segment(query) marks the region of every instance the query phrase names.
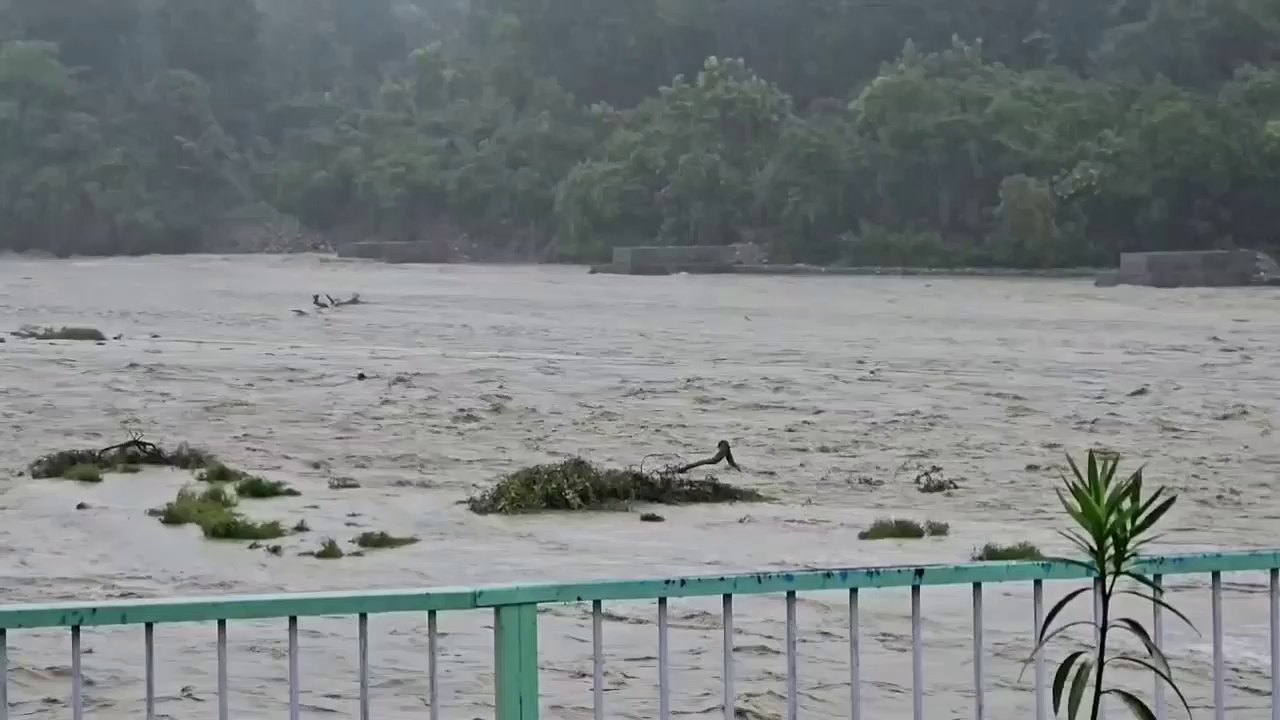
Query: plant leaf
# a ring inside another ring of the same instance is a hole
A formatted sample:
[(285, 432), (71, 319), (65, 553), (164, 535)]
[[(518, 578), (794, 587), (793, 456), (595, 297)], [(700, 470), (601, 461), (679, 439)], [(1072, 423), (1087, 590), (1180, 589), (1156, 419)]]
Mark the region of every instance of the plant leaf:
[(1202, 635), (1192, 622), (1181, 612), (1167, 603), (1161, 598), (1134, 590), (1122, 590), (1118, 593), (1135, 596), (1156, 604), (1172, 613), (1180, 619), (1189, 627), (1199, 635)]
[(1134, 536), (1139, 535), (1147, 531), (1167, 513), (1177, 500), (1177, 496), (1171, 496), (1166, 499), (1158, 506), (1152, 510), (1144, 517), (1140, 519), (1133, 531)]
[(1067, 656), (1059, 667), (1055, 674), (1052, 689), (1052, 697), (1054, 712), (1056, 716), (1060, 710), (1062, 697), (1066, 682), (1070, 674), (1071, 668), (1076, 661), (1088, 653), (1085, 651), (1077, 651)]
[(1116, 688), (1105, 690), (1104, 694), (1111, 694), (1120, 698), (1138, 720), (1156, 720), (1155, 716), (1148, 706), (1140, 699), (1128, 691)]
[(1171, 674), (1171, 670), (1163, 651), (1156, 645), (1143, 625), (1133, 618), (1126, 617), (1117, 619), (1108, 626), (1113, 627), (1121, 627), (1127, 629), (1143, 643), (1149, 655), (1158, 665), (1165, 674)]
[(1032, 651), (1032, 657), (1025, 662), (1029, 662), (1034, 659), (1034, 654), (1042, 649), (1054, 638), (1071, 628), (1085, 625), (1096, 628), (1097, 624), (1091, 620), (1082, 620), (1068, 623), (1055, 629), (1051, 632), (1044, 636)]
[(1065, 596), (1055, 604), (1046, 616), (1043, 624), (1040, 629), (1040, 640), (1038, 644), (1042, 644), (1047, 631), (1055, 618), (1069, 602), (1084, 592), (1090, 590), (1089, 586), (1072, 591)]
[(1068, 706), (1068, 719), (1073, 720), (1077, 717), (1080, 704), (1084, 696), (1085, 691), (1088, 685), (1089, 672), (1093, 664), (1091, 660), (1085, 659), (1078, 667), (1072, 684)]
[(1138, 658), (1128, 655), (1119, 655), (1108, 658), (1104, 663), (1104, 665), (1111, 662), (1129, 662), (1146, 668), (1150, 670), (1154, 673), (1174, 691), (1190, 717), (1192, 714), (1189, 704), (1182, 692), (1169, 674), (1165, 673), (1144, 659)]

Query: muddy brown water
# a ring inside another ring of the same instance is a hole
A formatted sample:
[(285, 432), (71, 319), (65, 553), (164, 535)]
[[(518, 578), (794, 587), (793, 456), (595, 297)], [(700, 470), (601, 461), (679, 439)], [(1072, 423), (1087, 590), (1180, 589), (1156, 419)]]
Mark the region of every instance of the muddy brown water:
[[(1272, 433), (1280, 387), (1280, 290), (1099, 288), (1079, 280), (590, 276), (582, 268), (389, 266), (304, 256), (50, 261), (0, 259), (0, 325), (90, 325), (124, 338), (104, 344), (9, 340), (0, 347), (3, 476), (0, 480), (0, 602), (19, 602), (629, 578), (792, 568), (963, 561), (981, 543), (1029, 540), (1059, 552), (1062, 521), (1052, 493), (1063, 452), (1099, 445), (1118, 450), (1182, 494), (1161, 549), (1176, 552), (1277, 545), (1279, 454)], [(191, 478), (168, 471), (114, 477), (97, 486), (25, 478), (18, 471), (44, 450), (118, 443), (128, 426), (170, 446), (184, 439), (303, 490), (303, 497), (248, 504), (253, 516), (307, 521), (313, 532), (288, 538), (282, 558), (161, 525), (144, 514)], [(506, 470), (575, 453), (622, 466), (660, 452), (700, 458), (729, 439), (745, 472), (727, 477), (778, 498), (767, 504), (659, 509), (666, 523), (641, 524), (634, 513), (506, 518), (474, 516), (455, 503)], [(972, 717), (973, 668), (969, 587), (924, 590), (926, 718)], [(863, 592), (863, 717), (909, 718), (911, 637), (907, 591)], [(847, 717), (849, 696), (846, 598), (826, 592), (800, 598), (800, 708), (804, 717)], [(1227, 576), (1225, 639), (1229, 717), (1262, 718), (1270, 701), (1265, 576)], [(736, 685), (741, 716), (773, 719), (786, 716), (783, 600), (742, 597), (736, 602)], [(988, 718), (1032, 718), (1031, 674), (1017, 675), (1030, 646), (1030, 587), (1010, 585), (985, 589)], [(657, 715), (656, 612), (651, 602), (608, 603), (607, 716), (648, 719)], [(672, 602), (673, 711), (715, 717), (721, 712), (719, 599)], [(578, 719), (591, 716), (590, 607), (546, 607), (541, 614), (543, 716)], [(426, 716), (426, 624), (417, 616), (372, 618), (372, 706), (376, 717)], [(357, 715), (355, 621), (325, 618), (301, 621), (302, 715), (314, 718)], [(441, 711), (445, 719), (492, 715), (491, 622), (486, 612), (441, 615)], [(158, 713), (175, 719), (216, 717), (214, 631), (210, 625), (158, 627)], [(281, 623), (231, 623), (231, 704), (234, 717), (283, 717), (287, 712), (286, 631)], [(14, 717), (69, 718), (69, 643), (66, 631), (11, 632), (9, 689)], [(85, 630), (86, 707), (90, 717), (138, 717), (144, 696), (141, 629)], [(1208, 577), (1171, 578), (1173, 600), (1197, 622), (1203, 637), (1167, 623), (1173, 663), (1200, 717), (1209, 713), (1211, 658)], [(419, 536), (420, 544), (333, 562), (297, 556), (330, 536), (344, 541), (365, 528)], [(917, 541), (859, 542), (856, 532), (886, 514), (949, 522), (950, 537)], [(912, 486), (913, 467), (939, 464), (962, 488), (947, 495), (923, 495)], [(369, 304), (316, 313), (309, 304), (314, 293), (361, 294)], [(360, 489), (329, 490), (328, 479), (357, 478)], [(1148, 678), (1119, 678), (1144, 691)], [(1050, 604), (1068, 588), (1049, 584)]]

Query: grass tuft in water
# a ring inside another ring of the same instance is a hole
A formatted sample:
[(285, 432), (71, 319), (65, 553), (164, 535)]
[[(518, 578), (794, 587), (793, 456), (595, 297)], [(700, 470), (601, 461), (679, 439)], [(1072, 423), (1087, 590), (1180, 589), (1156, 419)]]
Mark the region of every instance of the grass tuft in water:
[(65, 469), (61, 476), (64, 479), (80, 482), (93, 483), (99, 483), (103, 481), (101, 469), (95, 464), (80, 463), (72, 466)]
[(859, 532), (858, 537), (863, 540), (896, 539), (919, 539), (928, 536), (945, 536), (949, 534), (949, 524), (929, 520), (923, 524), (913, 520), (896, 518), (882, 518), (876, 520), (870, 528)]
[(316, 551), (314, 556), (321, 559), (338, 559), (342, 558), (346, 555), (335, 539), (329, 538), (322, 542), (320, 550)]
[(281, 481), (269, 481), (257, 476), (248, 476), (236, 483), (235, 487), (238, 495), (243, 498), (262, 499), (301, 496), (300, 492)]
[(1030, 542), (1022, 542), (1010, 545), (1001, 545), (994, 543), (988, 543), (972, 555), (972, 560), (977, 561), (1034, 561), (1043, 560), (1045, 557), (1039, 548)]
[(254, 521), (234, 510), (239, 501), (227, 484), (214, 484), (201, 491), (191, 488), (182, 488), (174, 500), (164, 506), (157, 514), (161, 523), (168, 525), (182, 525), (193, 524), (199, 526), (206, 537), (212, 539), (254, 540), (266, 540), (280, 538), (287, 534), (280, 521)]
[(578, 511), (625, 510), (634, 502), (672, 505), (766, 500), (764, 496), (754, 490), (736, 487), (719, 481), (713, 475), (701, 480), (688, 479), (671, 469), (648, 472), (601, 468), (581, 458), (575, 457), (560, 463), (531, 466), (504, 476), (491, 488), (467, 500), (468, 507), (477, 514), (515, 514), (548, 511)]
[(234, 484), (237, 493), (241, 498), (258, 499), (265, 499), (288, 496), (300, 496), (300, 492), (281, 481), (270, 481), (263, 478), (229, 466), (219, 462), (215, 462), (197, 474), (196, 479), (201, 482), (224, 484)]
[(383, 548), (396, 548), (414, 544), (420, 541), (417, 537), (397, 537), (381, 531), (375, 532), (364, 532), (352, 540), (358, 547), (366, 549)]

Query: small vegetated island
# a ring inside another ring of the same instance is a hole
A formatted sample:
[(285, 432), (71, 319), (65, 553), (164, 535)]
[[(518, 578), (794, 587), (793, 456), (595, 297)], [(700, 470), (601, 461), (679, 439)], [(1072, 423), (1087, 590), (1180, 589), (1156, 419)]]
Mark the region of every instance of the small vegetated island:
[(638, 504), (684, 505), (689, 504), (763, 501), (767, 498), (756, 490), (729, 485), (710, 475), (700, 479), (687, 477), (686, 473), (696, 468), (724, 463), (737, 469), (728, 441), (721, 441), (715, 456), (684, 465), (670, 465), (656, 470), (603, 468), (579, 457), (573, 457), (558, 463), (537, 465), (521, 469), (502, 477), (491, 487), (465, 501), (470, 510), (478, 514), (518, 514), (549, 511), (594, 511), (627, 510)]

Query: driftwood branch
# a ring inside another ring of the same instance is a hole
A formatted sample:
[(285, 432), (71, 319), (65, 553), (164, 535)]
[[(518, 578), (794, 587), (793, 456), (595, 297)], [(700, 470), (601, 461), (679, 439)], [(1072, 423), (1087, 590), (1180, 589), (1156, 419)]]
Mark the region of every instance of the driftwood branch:
[(693, 462), (677, 469), (677, 473), (683, 474), (695, 468), (705, 466), (716, 465), (723, 461), (727, 463), (733, 470), (741, 471), (733, 457), (730, 445), (728, 441), (722, 440), (718, 444), (718, 451), (714, 456)]
[(142, 439), (142, 433), (135, 431), (129, 431), (130, 440), (101, 449), (96, 453), (99, 459), (110, 453), (122, 450), (135, 449), (145, 457), (154, 458), (158, 460), (164, 460), (164, 452), (155, 444)]
[(324, 296), (325, 300), (321, 300), (320, 294), (313, 294), (312, 299), (313, 305), (319, 308), (334, 308), (349, 305), (362, 304), (363, 302), (358, 293), (353, 293), (349, 299), (345, 300), (336, 299), (330, 295), (326, 294)]

